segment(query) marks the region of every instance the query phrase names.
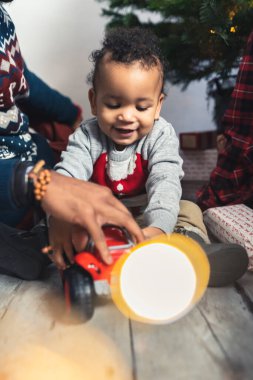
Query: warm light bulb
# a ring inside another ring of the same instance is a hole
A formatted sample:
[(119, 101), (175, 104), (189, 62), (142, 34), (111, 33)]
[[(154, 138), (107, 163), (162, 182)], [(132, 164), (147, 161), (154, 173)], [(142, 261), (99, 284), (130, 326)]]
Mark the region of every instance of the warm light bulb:
[(209, 277), (209, 263), (206, 255), (198, 243), (187, 237), (177, 234), (163, 235), (135, 246), (130, 253), (122, 256), (118, 261), (113, 269), (111, 285), (112, 297), (119, 310), (127, 317), (142, 322), (157, 324), (167, 323), (175, 321), (187, 313), (203, 295), (207, 285)]

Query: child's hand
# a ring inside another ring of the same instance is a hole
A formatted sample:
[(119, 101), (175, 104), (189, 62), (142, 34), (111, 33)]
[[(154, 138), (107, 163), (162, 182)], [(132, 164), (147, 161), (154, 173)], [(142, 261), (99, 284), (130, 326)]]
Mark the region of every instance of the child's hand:
[(53, 250), (53, 254), (49, 256), (50, 258), (55, 264), (59, 269), (63, 270), (67, 268), (68, 264), (65, 262), (63, 254), (65, 254), (70, 264), (74, 264), (74, 250), (79, 251), (83, 249), (87, 245), (88, 236), (87, 232), (82, 228), (77, 226), (73, 226), (69, 223), (60, 221), (50, 216), (49, 225), (49, 240)]
[(147, 227), (143, 229), (142, 229), (145, 239), (149, 239), (159, 235), (164, 234), (164, 231), (158, 228), (154, 227)]
[(71, 230), (72, 230), (71, 225), (68, 223), (60, 221), (50, 216), (49, 223), (49, 238), (50, 246), (52, 247), (53, 253), (48, 256), (55, 264), (58, 268), (63, 270), (66, 269), (67, 265), (64, 259), (63, 255), (64, 253), (71, 264), (74, 260), (73, 255), (74, 254), (73, 250)]

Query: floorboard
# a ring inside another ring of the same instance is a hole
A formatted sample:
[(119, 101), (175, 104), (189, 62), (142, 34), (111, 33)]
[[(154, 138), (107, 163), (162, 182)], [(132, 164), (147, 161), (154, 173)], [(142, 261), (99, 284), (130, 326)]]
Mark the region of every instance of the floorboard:
[(134, 347), (137, 365), (137, 372), (136, 380), (150, 380), (156, 377), (160, 380), (166, 380), (170, 379), (177, 380), (189, 379), (196, 380), (224, 380), (226, 375), (230, 370), (224, 354), (213, 335), (208, 324), (199, 309), (195, 308), (189, 314), (178, 321), (170, 325), (152, 326), (133, 323), (134, 341)]
[(224, 354), (226, 358), (227, 363), (232, 371), (234, 378), (239, 379), (252, 379), (253, 367), (253, 315), (247, 306), (243, 297), (236, 287), (231, 287), (212, 289), (208, 289), (206, 296), (202, 301), (198, 307), (209, 326), (210, 329), (213, 335)]
[(87, 323), (81, 323), (80, 318), (70, 318), (66, 316), (60, 275), (52, 266), (41, 281), (28, 282), (0, 275), (0, 368), (5, 365), (7, 359), (14, 352), (17, 356), (17, 349), (23, 351), (27, 344), (43, 346), (58, 354), (79, 357), (88, 379), (92, 379), (88, 374), (98, 374), (94, 379), (113, 380), (169, 380), (253, 380), (253, 317), (252, 304), (253, 296), (252, 273), (247, 274), (234, 286), (222, 288), (208, 288), (200, 303), (187, 315), (180, 320), (172, 324), (156, 326), (138, 323), (127, 319), (120, 313), (111, 301), (100, 300), (97, 304), (93, 318)]
[[(80, 318), (67, 316), (65, 312), (65, 305), (63, 301), (62, 287), (59, 273), (51, 268), (43, 280), (30, 282), (15, 279), (1, 275), (0, 280), (0, 367), (0, 378), (15, 380), (27, 380), (26, 376), (22, 377), (25, 368), (30, 373), (34, 373), (32, 363), (43, 370), (47, 370), (53, 375), (46, 378), (49, 380), (67, 380), (68, 365), (74, 363), (80, 366), (83, 377), (92, 380), (133, 380), (129, 338), (129, 323), (110, 302), (97, 308), (93, 320), (83, 324)], [(67, 367), (65, 373), (57, 374), (60, 370), (55, 363), (59, 362), (59, 358), (63, 358), (62, 365)], [(16, 367), (21, 368), (16, 377)], [(25, 364), (30, 365), (29, 370)], [(5, 374), (11, 374), (10, 378)]]

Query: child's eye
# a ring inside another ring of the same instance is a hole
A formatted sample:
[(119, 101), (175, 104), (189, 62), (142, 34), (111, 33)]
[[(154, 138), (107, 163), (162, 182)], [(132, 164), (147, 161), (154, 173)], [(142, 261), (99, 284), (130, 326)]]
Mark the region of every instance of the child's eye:
[(144, 111), (145, 111), (150, 107), (146, 106), (136, 106), (136, 109), (141, 112)]
[(107, 108), (112, 109), (116, 109), (120, 108), (120, 104), (105, 104)]

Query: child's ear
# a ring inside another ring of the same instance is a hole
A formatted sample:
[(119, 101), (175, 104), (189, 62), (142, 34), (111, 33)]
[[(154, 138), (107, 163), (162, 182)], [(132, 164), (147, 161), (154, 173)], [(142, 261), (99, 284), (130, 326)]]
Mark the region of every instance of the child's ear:
[(159, 97), (157, 106), (155, 116), (155, 120), (159, 119), (162, 106), (165, 96), (162, 92)]
[(90, 88), (88, 92), (88, 96), (90, 104), (92, 114), (93, 114), (95, 117), (97, 113), (96, 104), (96, 97), (95, 90), (92, 88)]

